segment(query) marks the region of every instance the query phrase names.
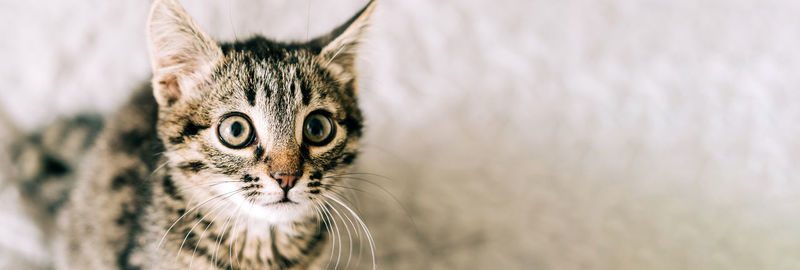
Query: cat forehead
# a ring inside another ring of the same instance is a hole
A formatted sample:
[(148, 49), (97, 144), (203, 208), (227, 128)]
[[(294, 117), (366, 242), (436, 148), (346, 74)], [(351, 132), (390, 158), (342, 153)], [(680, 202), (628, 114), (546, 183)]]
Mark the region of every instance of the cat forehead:
[[(303, 99), (309, 99), (309, 90), (318, 93), (314, 96), (328, 97), (339, 93), (335, 90), (340, 86), (329, 72), (319, 67), (310, 60), (272, 60), (256, 59), (245, 57), (223, 63), (215, 77), (216, 84), (220, 85), (225, 90), (243, 90), (247, 91), (251, 89), (257, 90), (266, 89), (271, 95), (275, 94), (279, 95), (284, 94), (295, 96), (294, 89), (299, 88), (304, 94)], [(292, 90), (288, 92), (280, 90)]]
[(258, 58), (252, 57), (248, 52), (236, 52), (229, 55), (228, 61), (221, 62), (221, 71), (230, 76), (244, 77), (256, 75), (257, 76), (270, 76), (276, 79), (283, 75), (295, 75), (299, 72), (310, 72), (315, 70), (314, 58), (298, 53), (290, 57), (289, 56), (278, 58)]
[(297, 106), (302, 107), (328, 105), (324, 107), (338, 107), (337, 103), (343, 101), (339, 89), (340, 85), (331, 73), (320, 67), (313, 55), (302, 50), (286, 50), (281, 54), (271, 53), (267, 56), (258, 56), (249, 50), (232, 50), (227, 53), (213, 79), (211, 95), (229, 105), (257, 107), (267, 106), (271, 110), (286, 110), (288, 106), (293, 107)]
[(228, 54), (226, 61), (222, 62), (218, 74), (223, 78), (231, 80), (251, 80), (262, 81), (266, 83), (284, 83), (295, 82), (310, 83), (315, 84), (320, 83), (333, 82), (328, 78), (330, 74), (317, 63), (317, 59), (311, 54), (302, 50), (287, 50), (281, 53), (271, 53), (267, 56), (256, 56), (252, 51), (233, 51)]
[(285, 63), (300, 63), (313, 61), (316, 53), (312, 52), (312, 48), (300, 43), (286, 43), (273, 41), (260, 36), (256, 36), (246, 40), (220, 44), (221, 49), (226, 56), (235, 60), (247, 59), (262, 63), (278, 64)]

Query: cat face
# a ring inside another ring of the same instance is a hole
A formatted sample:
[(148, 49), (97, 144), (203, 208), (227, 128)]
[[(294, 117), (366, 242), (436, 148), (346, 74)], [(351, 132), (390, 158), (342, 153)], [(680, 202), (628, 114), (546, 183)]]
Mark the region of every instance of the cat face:
[(278, 43), (259, 37), (228, 44), (218, 45), (203, 34), (175, 1), (165, 0), (154, 4), (149, 23), (149, 41), (154, 73), (153, 90), (159, 105), (158, 133), (166, 148), (165, 156), (178, 185), (198, 200), (215, 200), (237, 208), (236, 212), (275, 222), (293, 221), (311, 214), (325, 196), (335, 196), (336, 175), (343, 173), (356, 157), (358, 140), (361, 135), (362, 119), (356, 100), (354, 61), (355, 46), (373, 8), (371, 4), (329, 35), (304, 43)]

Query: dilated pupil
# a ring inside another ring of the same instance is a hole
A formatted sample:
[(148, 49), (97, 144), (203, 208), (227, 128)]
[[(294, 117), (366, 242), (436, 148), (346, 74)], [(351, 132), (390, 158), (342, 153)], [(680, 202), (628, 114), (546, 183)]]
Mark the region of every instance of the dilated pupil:
[(239, 137), (242, 133), (244, 128), (240, 122), (235, 122), (231, 124), (230, 131), (232, 136), (235, 137)]
[(309, 129), (309, 134), (313, 136), (314, 137), (321, 137), (323, 132), (323, 125), (322, 123), (319, 119), (315, 118), (309, 122), (308, 131)]

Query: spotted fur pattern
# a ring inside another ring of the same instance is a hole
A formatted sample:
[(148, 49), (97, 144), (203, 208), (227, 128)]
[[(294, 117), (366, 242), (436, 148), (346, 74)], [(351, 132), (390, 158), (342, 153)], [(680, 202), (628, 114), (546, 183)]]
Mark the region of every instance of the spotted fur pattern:
[[(153, 83), (135, 92), (128, 103), (110, 116), (84, 116), (62, 121), (13, 145), (10, 152), (16, 168), (14, 174), (31, 209), (46, 227), (54, 245), (54, 269), (322, 269), (328, 262), (329, 239), (331, 208), (339, 201), (337, 176), (346, 172), (357, 156), (363, 121), (357, 102), (356, 78), (354, 65), (355, 49), (375, 3), (370, 3), (350, 20), (327, 35), (305, 43), (282, 43), (257, 36), (246, 40), (220, 44), (212, 41), (196, 26), (175, 0), (160, 0), (153, 3), (148, 29), (154, 73)], [(233, 111), (249, 117), (256, 135), (253, 144), (234, 150), (221, 144), (217, 128), (220, 120)], [(303, 140), (303, 121), (310, 112), (328, 111), (337, 131), (328, 145), (311, 146)], [(286, 191), (271, 172), (288, 162), (299, 168), (295, 185)]]

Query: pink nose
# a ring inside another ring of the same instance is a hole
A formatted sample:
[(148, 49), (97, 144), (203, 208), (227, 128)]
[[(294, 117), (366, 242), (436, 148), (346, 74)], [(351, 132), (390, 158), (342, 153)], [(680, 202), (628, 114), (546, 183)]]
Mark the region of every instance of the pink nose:
[(293, 175), (285, 174), (271, 174), (270, 176), (278, 182), (278, 183), (284, 191), (287, 191), (293, 187), (295, 183), (295, 181), (297, 177)]

